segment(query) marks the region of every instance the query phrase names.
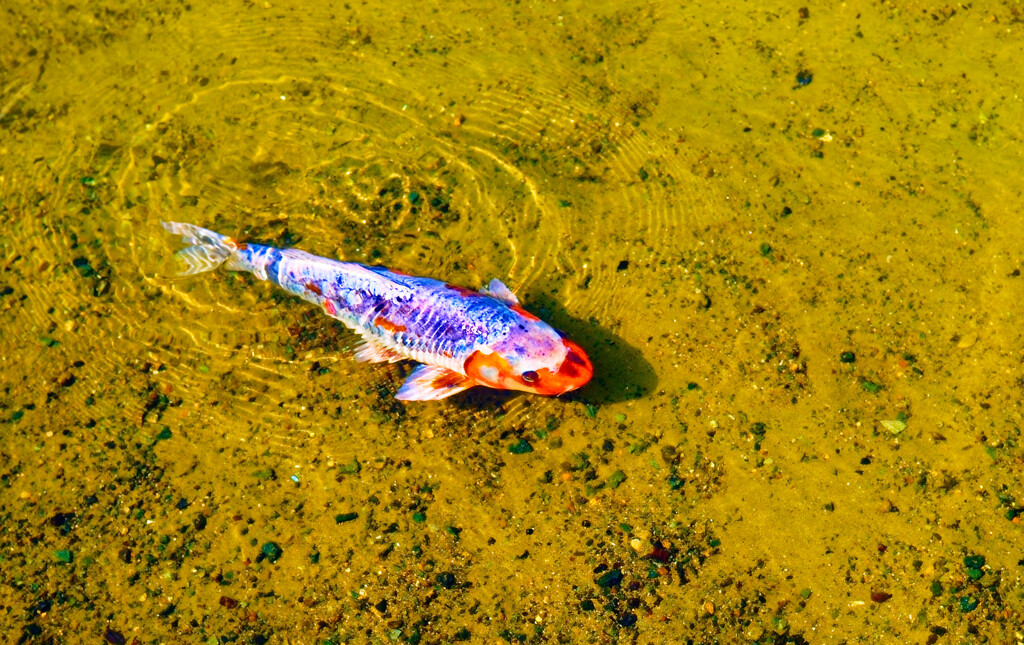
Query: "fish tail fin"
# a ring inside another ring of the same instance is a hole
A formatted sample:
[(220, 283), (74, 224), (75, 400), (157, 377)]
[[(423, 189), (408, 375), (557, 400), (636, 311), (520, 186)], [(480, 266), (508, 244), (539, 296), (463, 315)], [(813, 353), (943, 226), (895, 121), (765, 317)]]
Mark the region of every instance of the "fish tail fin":
[(188, 276), (210, 271), (223, 265), (230, 270), (236, 270), (242, 268), (238, 254), (238, 245), (231, 238), (201, 227), (190, 224), (177, 222), (162, 222), (163, 227), (172, 234), (179, 235), (188, 246), (175, 253), (187, 266), (179, 275)]

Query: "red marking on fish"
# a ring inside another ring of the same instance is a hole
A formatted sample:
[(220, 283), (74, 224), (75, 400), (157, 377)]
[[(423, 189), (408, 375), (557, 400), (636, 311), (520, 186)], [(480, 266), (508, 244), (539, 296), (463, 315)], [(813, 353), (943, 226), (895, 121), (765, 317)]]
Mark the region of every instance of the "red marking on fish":
[(392, 333), (398, 333), (406, 331), (408, 327), (394, 323), (382, 317), (379, 316), (374, 319), (374, 324)]
[(531, 313), (527, 311), (521, 306), (517, 304), (518, 305), (511, 305), (509, 308), (527, 319), (531, 321), (538, 321), (541, 319)]

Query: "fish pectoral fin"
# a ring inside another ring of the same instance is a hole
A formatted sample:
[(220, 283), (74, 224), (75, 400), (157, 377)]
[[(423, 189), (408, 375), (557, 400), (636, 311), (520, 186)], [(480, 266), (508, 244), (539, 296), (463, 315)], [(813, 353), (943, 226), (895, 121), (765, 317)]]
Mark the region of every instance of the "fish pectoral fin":
[(492, 297), (509, 305), (518, 305), (519, 301), (515, 294), (503, 283), (499, 279), (494, 278), (484, 287), (480, 289), (480, 293)]
[(405, 359), (406, 357), (391, 349), (371, 338), (363, 338), (359, 345), (356, 346), (354, 357), (357, 362), (387, 362), (394, 363)]
[(440, 400), (475, 386), (476, 382), (464, 375), (443, 367), (421, 364), (409, 375), (395, 396), (397, 400), (407, 401)]

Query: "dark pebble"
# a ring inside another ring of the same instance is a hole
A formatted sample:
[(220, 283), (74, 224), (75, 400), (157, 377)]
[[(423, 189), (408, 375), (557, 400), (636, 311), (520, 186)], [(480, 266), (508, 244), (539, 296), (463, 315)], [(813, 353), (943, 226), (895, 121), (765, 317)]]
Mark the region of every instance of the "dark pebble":
[(193, 526), (195, 530), (199, 531), (204, 529), (207, 525), (207, 518), (203, 515), (200, 514), (193, 519)]
[(25, 628), (25, 633), (33, 637), (38, 636), (42, 633), (42, 629), (39, 625), (33, 624), (28, 624)]
[(800, 70), (796, 76), (797, 87), (803, 87), (809, 85), (813, 80), (813, 74), (808, 70)]
[(965, 566), (971, 569), (980, 569), (984, 566), (986, 561), (984, 556), (978, 555), (971, 555), (965, 557), (963, 561)]
[(186, 498), (180, 498), (175, 507), (179, 510), (184, 510), (188, 508), (189, 504)]
[(387, 612), (388, 607), (388, 603), (385, 598), (374, 605), (375, 609), (382, 614)]
[(970, 596), (962, 596), (959, 602), (961, 611), (964, 613), (970, 612), (977, 608), (979, 604), (978, 600)]
[(622, 572), (618, 569), (611, 569), (599, 577), (596, 582), (599, 586), (604, 588), (613, 587), (619, 585), (623, 578)]
[(55, 527), (62, 527), (69, 523), (75, 517), (74, 513), (69, 513), (59, 512), (50, 518), (50, 524)]
[(221, 596), (219, 600), (219, 604), (224, 607), (228, 609), (235, 609), (239, 605), (238, 601), (233, 598), (226, 596)]
[(73, 259), (72, 264), (79, 272), (82, 277), (89, 277), (95, 274), (94, 270), (87, 259), (83, 257), (80, 257)]
[(667, 549), (659, 542), (654, 545), (652, 550), (648, 557), (649, 557), (663, 564), (668, 563), (671, 557), (671, 552)]
[(580, 605), (581, 609), (585, 611), (591, 611), (595, 609), (595, 605), (592, 600), (587, 599), (582, 601)]
[(436, 578), (438, 583), (439, 584), (446, 589), (451, 589), (455, 586), (456, 582), (454, 574), (448, 572), (438, 573)]
[(892, 594), (886, 592), (878, 591), (872, 591), (871, 594), (871, 600), (877, 603), (882, 603), (887, 601), (892, 598)]
[(266, 542), (261, 549), (262, 553), (271, 563), (275, 563), (282, 555), (283, 551), (280, 546), (273, 542)]
[(618, 622), (621, 626), (627, 627), (631, 627), (636, 624), (637, 620), (637, 616), (631, 612), (627, 612), (619, 617)]
[(854, 352), (849, 351), (841, 352), (839, 359), (841, 363), (855, 363), (856, 359)]
[(533, 452), (533, 448), (531, 444), (525, 439), (521, 439), (516, 443), (509, 447), (509, 452), (513, 454), (524, 454), (528, 453)]
[(628, 269), (630, 264), (628, 260), (623, 260), (618, 263), (617, 267), (617, 271), (623, 271)]
[(113, 645), (124, 645), (126, 642), (126, 638), (119, 632), (108, 628), (104, 634), (104, 639), (109, 643)]
[(343, 523), (348, 522), (354, 520), (358, 518), (358, 513), (354, 512), (344, 513), (336, 515), (335, 518), (336, 523)]

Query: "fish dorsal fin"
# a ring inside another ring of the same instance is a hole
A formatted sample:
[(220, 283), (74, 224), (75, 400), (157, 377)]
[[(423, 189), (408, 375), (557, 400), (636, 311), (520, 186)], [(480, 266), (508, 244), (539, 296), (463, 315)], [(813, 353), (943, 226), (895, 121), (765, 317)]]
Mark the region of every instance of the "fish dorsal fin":
[(511, 306), (519, 305), (519, 301), (515, 294), (503, 283), (499, 279), (494, 278), (484, 287), (480, 289), (480, 293), (492, 297), (505, 303)]
[(440, 400), (475, 386), (476, 382), (469, 378), (452, 370), (438, 366), (422, 364), (417, 367), (407, 378), (395, 396), (397, 400), (407, 401)]
[(394, 363), (405, 359), (406, 357), (387, 347), (378, 341), (372, 338), (365, 338), (356, 346), (354, 357), (357, 362), (367, 362), (369, 363), (386, 362)]

